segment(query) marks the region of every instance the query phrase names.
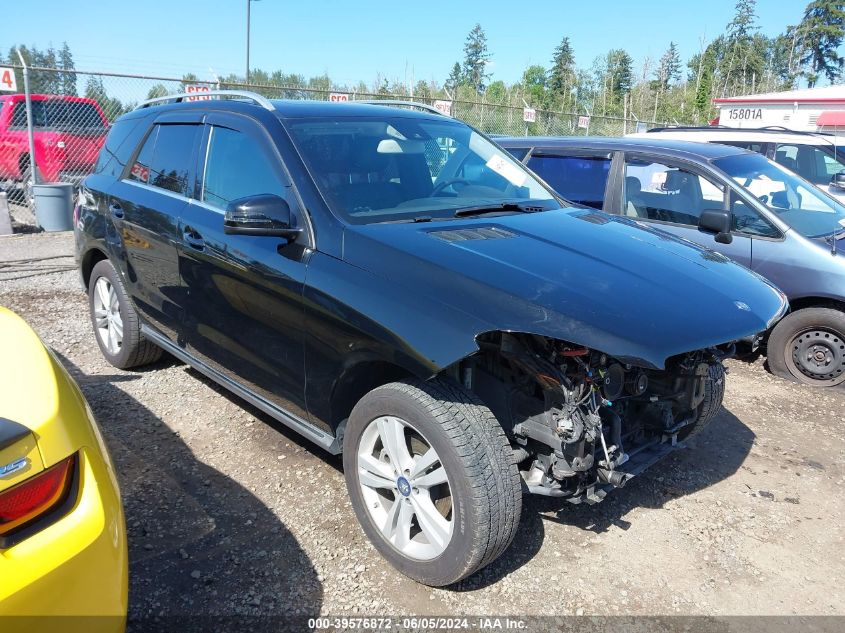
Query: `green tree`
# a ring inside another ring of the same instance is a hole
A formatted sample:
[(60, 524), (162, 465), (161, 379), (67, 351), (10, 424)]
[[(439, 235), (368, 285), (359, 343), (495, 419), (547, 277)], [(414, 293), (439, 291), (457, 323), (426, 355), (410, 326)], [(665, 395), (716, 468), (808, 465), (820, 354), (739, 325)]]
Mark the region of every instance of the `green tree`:
[(623, 49), (613, 49), (608, 54), (606, 64), (609, 88), (614, 98), (621, 98), (622, 95), (630, 91), (633, 84), (633, 61), (630, 55)]
[(674, 42), (670, 42), (670, 46), (660, 58), (656, 72), (655, 78), (658, 83), (658, 88), (664, 91), (668, 89), (670, 84), (679, 80), (681, 75), (680, 71), (681, 65), (680, 55), (677, 46)]
[(532, 65), (523, 72), (522, 83), (524, 99), (533, 107), (544, 107), (546, 100), (546, 87), (547, 79), (545, 69), (539, 65)]
[(462, 82), (463, 77), (461, 67), (459, 62), (456, 61), (445, 83), (445, 88), (449, 91), (454, 93), (454, 92)]
[[(77, 95), (76, 74), (71, 72), (64, 72), (60, 74), (59, 82), (61, 93), (67, 95)], [(72, 54), (66, 41), (64, 42), (58, 54), (58, 65), (64, 71), (71, 71), (75, 69)]]
[(467, 36), (464, 48), (464, 61), (462, 71), (464, 82), (475, 89), (478, 94), (483, 93), (490, 75), (486, 69), (491, 57), (488, 49), (486, 35), (480, 24), (476, 24)]
[(725, 47), (720, 62), (720, 80), (723, 95), (733, 95), (745, 92), (757, 81), (761, 80), (764, 75), (767, 40), (757, 34), (756, 0), (737, 0), (734, 17), (727, 27), (724, 42)]
[(798, 30), (802, 38), (802, 52), (800, 60), (809, 87), (813, 87), (823, 75), (831, 82), (835, 82), (842, 77), (843, 65), (845, 61), (838, 51), (845, 38), (845, 10), (843, 10), (843, 2), (835, 0), (814, 0), (808, 4)]
[(568, 37), (564, 37), (561, 42), (555, 49), (552, 61), (552, 66), (549, 72), (548, 83), (548, 90), (558, 101), (565, 103), (569, 98), (572, 88), (575, 87), (577, 74), (572, 46)]
[(152, 99), (167, 96), (169, 92), (165, 86), (160, 83), (155, 83), (150, 89), (147, 94), (147, 99)]

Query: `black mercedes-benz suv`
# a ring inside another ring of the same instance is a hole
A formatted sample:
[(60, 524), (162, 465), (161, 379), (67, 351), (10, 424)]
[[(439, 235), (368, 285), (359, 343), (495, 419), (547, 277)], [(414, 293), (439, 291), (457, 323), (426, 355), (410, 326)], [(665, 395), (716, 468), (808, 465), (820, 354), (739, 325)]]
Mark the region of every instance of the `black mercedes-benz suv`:
[(348, 490), (359, 522), (379, 551), (402, 572), (429, 585), (449, 585), (494, 560), (508, 547), (518, 527), (523, 490), (592, 504), (702, 428), (719, 409), (724, 391), (723, 358), (732, 352), (732, 342), (767, 329), (787, 308), (783, 294), (755, 274), (721, 256), (626, 219), (567, 204), (496, 144), (465, 124), (433, 112), (381, 105), (270, 101), (249, 93), (209, 93), (211, 100), (190, 103), (177, 96), (148, 102), (114, 123), (93, 174), (84, 180), (75, 213), (77, 256), (97, 342), (109, 363), (125, 369), (155, 361), (164, 349), (333, 454), (342, 452)]

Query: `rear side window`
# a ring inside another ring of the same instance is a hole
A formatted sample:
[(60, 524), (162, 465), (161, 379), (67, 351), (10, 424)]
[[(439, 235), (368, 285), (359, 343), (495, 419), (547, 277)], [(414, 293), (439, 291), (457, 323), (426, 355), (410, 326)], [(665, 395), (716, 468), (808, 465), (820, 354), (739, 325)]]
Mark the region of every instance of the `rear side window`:
[(183, 124), (160, 124), (153, 127), (130, 170), (129, 179), (187, 196), (188, 177), (199, 126)]
[(142, 116), (138, 118), (118, 120), (112, 127), (106, 139), (95, 166), (94, 173), (116, 177), (123, 173), (130, 157), (144, 133), (146, 126), (140, 124), (145, 120)]
[(223, 127), (212, 126), (202, 193), (203, 202), (224, 210), (231, 201), (250, 195), (273, 194), (287, 199), (287, 189), (278, 160), (257, 139), (238, 131)]
[(528, 166), (561, 195), (568, 200), (600, 210), (603, 206), (605, 191), (611, 164), (611, 158), (606, 156), (597, 157), (540, 155), (535, 154), (528, 160)]

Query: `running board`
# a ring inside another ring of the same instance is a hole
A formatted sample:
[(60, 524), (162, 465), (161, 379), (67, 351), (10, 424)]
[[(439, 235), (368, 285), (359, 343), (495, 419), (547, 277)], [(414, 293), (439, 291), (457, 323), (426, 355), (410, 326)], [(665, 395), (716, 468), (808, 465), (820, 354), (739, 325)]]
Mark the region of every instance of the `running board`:
[(333, 455), (339, 455), (342, 450), (342, 444), (339, 438), (323, 431), (299, 417), (281, 408), (239, 384), (195, 358), (157, 332), (143, 323), (140, 330), (143, 336), (177, 358), (278, 421), (305, 437)]

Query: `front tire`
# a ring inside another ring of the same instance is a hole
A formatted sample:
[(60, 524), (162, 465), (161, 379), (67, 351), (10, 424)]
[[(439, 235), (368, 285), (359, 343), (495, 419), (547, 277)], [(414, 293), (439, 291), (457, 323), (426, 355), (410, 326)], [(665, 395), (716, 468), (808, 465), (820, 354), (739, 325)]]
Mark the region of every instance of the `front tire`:
[(142, 336), (140, 329), (140, 319), (130, 300), (120, 277), (109, 260), (102, 260), (96, 264), (92, 270), (89, 282), (89, 309), (95, 337), (103, 355), (110, 364), (121, 369), (127, 369), (155, 362), (161, 357), (162, 350)]
[(842, 384), (845, 380), (845, 313), (837, 309), (813, 307), (801, 309), (789, 314), (776, 325), (769, 338), (767, 349), (769, 367), (775, 375), (808, 385), (826, 387)]
[(521, 509), (521, 481), (506, 434), (490, 411), (472, 394), (451, 381), (433, 380), (424, 382), (390, 383), (367, 393), (353, 409), (344, 432), (344, 470), (350, 498), (357, 517), (370, 541), (393, 566), (412, 579), (430, 586), (445, 586), (459, 581), (498, 558), (510, 544), (518, 526)]
[(721, 407), (724, 400), (726, 372), (722, 362), (710, 365), (704, 388), (704, 398), (695, 411), (693, 422), (682, 429), (679, 434), (679, 439), (685, 440), (695, 436), (702, 432), (717, 414)]

